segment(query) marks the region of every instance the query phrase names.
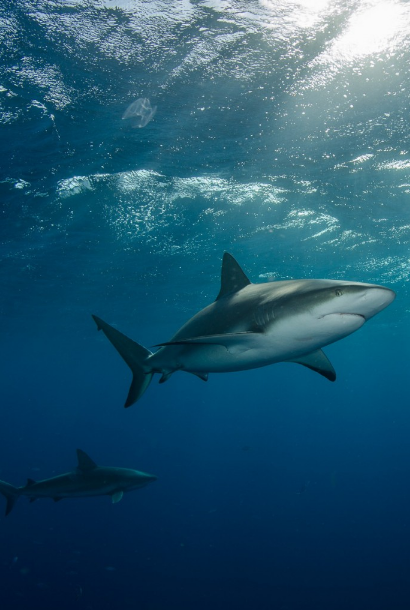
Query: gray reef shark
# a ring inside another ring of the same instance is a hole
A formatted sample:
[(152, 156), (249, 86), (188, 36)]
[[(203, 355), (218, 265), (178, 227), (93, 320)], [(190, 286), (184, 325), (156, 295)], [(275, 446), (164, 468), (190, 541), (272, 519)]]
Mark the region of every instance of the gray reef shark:
[(349, 281), (303, 279), (252, 284), (237, 262), (228, 252), (223, 255), (220, 291), (215, 301), (200, 311), (184, 324), (170, 341), (156, 345), (159, 349), (154, 353), (135, 342), (99, 318), (93, 315), (98, 328), (104, 333), (131, 369), (133, 377), (125, 407), (132, 405), (143, 395), (155, 373), (161, 374), (160, 384), (176, 371), (187, 371), (207, 381), (208, 373), (238, 371), (256, 368), (280, 362), (293, 362), (306, 366), (332, 381), (337, 378), (333, 367), (321, 348), (345, 337), (357, 330), (368, 320), (389, 305), (395, 299), (395, 293), (387, 287)]
[(67, 498), (74, 498), (107, 495), (111, 496), (113, 504), (119, 502), (125, 492), (140, 488), (155, 480), (156, 476), (135, 470), (125, 468), (107, 467), (99, 467), (83, 450), (77, 449), (78, 466), (74, 471), (36, 482), (29, 478), (25, 487), (15, 487), (0, 480), (0, 493), (6, 497), (7, 502), (5, 515), (9, 514), (20, 496), (27, 496), (31, 502), (39, 498), (52, 498), (55, 502)]

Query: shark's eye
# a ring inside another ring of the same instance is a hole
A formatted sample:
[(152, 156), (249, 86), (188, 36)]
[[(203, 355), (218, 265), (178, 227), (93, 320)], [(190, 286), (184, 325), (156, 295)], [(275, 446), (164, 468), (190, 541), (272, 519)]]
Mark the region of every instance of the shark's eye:
[(336, 289), (335, 291), (335, 295), (337, 296), (341, 296), (343, 295), (343, 291), (340, 289)]

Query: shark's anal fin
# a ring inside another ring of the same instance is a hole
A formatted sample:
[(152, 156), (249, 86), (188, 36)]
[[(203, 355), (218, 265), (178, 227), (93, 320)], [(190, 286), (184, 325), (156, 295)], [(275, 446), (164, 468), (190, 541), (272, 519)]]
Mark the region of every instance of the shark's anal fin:
[(336, 381), (336, 373), (331, 363), (323, 351), (319, 349), (307, 355), (293, 359), (287, 361), (292, 362), (300, 364), (307, 367), (316, 372), (327, 378), (328, 380), (332, 381)]
[(230, 294), (237, 292), (251, 283), (248, 278), (232, 255), (226, 252), (225, 252), (223, 256), (221, 274), (221, 286), (220, 291), (216, 299), (217, 300)]
[(78, 463), (77, 469), (83, 472), (89, 471), (94, 469), (97, 468), (97, 464), (83, 451), (81, 449), (77, 449), (77, 453)]
[(112, 504), (117, 503), (122, 499), (123, 495), (123, 491), (119, 491), (111, 495), (112, 503), (114, 503)]

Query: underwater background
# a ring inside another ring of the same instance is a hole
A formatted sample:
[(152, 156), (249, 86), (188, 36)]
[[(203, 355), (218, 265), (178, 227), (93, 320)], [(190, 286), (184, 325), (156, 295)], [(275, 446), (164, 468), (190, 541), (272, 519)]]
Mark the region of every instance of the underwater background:
[[(408, 609), (410, 605), (410, 417), (408, 393), (410, 184), (410, 4), (404, 0), (0, 0), (0, 261), (1, 370), (0, 375), (0, 478), (16, 486), (69, 471), (76, 466), (76, 447), (84, 450), (100, 465), (129, 467), (155, 474), (159, 480), (113, 505), (109, 497), (30, 503), (23, 497), (8, 517), (3, 517), (4, 498), (0, 497), (0, 584), (2, 609), (204, 609), (311, 610)], [(123, 407), (131, 379), (130, 371), (91, 319), (94, 313), (146, 347), (168, 340), (184, 322), (218, 295), (223, 251), (231, 252), (253, 282), (298, 278), (330, 278), (383, 284), (397, 292), (396, 301), (357, 333), (325, 349), (339, 377), (334, 384), (301, 366), (281, 364), (245, 372), (210, 376), (208, 383), (179, 372), (164, 385), (153, 382), (141, 401), (126, 411)]]

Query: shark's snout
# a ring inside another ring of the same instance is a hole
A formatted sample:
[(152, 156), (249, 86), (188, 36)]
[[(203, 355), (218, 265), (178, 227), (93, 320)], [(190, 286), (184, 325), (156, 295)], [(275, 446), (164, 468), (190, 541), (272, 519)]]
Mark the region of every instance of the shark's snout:
[(138, 485), (146, 485), (157, 480), (158, 477), (154, 475), (146, 474), (145, 473), (143, 477), (140, 476), (138, 479)]
[(395, 292), (390, 289), (380, 286), (372, 286), (365, 289), (358, 301), (358, 305), (357, 309), (354, 313), (362, 316), (366, 321), (387, 307), (395, 298)]

